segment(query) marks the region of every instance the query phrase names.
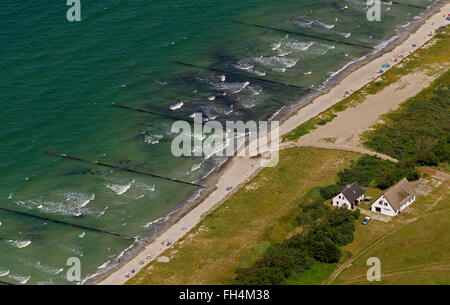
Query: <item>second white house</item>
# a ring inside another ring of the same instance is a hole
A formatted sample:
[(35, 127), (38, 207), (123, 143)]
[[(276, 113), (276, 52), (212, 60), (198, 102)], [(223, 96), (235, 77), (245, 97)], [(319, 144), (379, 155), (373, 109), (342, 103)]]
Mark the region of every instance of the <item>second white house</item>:
[(416, 195), (412, 186), (406, 178), (403, 178), (402, 180), (393, 186), (388, 189), (373, 203), (371, 208), (372, 212), (375, 212), (390, 216), (395, 216), (402, 212), (405, 208), (412, 204), (416, 199)]

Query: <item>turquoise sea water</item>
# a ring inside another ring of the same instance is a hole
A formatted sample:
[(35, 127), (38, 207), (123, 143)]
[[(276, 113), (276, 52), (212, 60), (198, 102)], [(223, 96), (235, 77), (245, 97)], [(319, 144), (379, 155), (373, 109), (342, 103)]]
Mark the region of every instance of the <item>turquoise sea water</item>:
[[(230, 1), (192, 0), (123, 1), (115, 0), (96, 2), (82, 0), (82, 22), (67, 22), (65, 1), (21, 1), (5, 0), (0, 11), (1, 76), (0, 87), (0, 123), (0, 207), (143, 239), (165, 222), (170, 214), (198, 193), (197, 188), (159, 179), (46, 156), (43, 152), (47, 150), (132, 168), (196, 183), (222, 162), (225, 158), (175, 158), (170, 153), (172, 120), (112, 107), (113, 103), (149, 109), (186, 118), (199, 110), (205, 118), (223, 120), (268, 119), (281, 108), (295, 105), (306, 94), (303, 90), (272, 84), (255, 77), (317, 89), (349, 63), (374, 51), (366, 48), (339, 43), (339, 41), (380, 48), (386, 40), (397, 34), (424, 9), (383, 3), (383, 22), (367, 23), (365, 0), (332, 1), (324, 0), (293, 1), (261, 0)], [(18, 284), (66, 284), (67, 258), (81, 258), (83, 278), (107, 269), (134, 241), (0, 210), (0, 281)], [(233, 23), (234, 19), (318, 36), (329, 39), (316, 39)], [(178, 65), (176, 60), (235, 73), (220, 73)], [(422, 6), (431, 5), (429, 0), (403, 0), (403, 2)]]

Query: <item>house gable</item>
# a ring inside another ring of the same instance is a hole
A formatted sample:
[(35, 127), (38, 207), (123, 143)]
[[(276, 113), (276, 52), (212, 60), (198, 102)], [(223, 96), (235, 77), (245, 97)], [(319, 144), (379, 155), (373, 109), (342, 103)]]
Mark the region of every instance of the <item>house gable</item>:
[(349, 209), (351, 209), (362, 200), (364, 196), (364, 192), (356, 181), (350, 185), (348, 185), (340, 191), (338, 195), (336, 195), (333, 199), (333, 206), (341, 207), (344, 206), (348, 208)]
[(401, 181), (387, 189), (382, 195), (376, 199), (372, 205), (371, 210), (374, 212), (378, 212), (387, 215), (392, 216), (396, 216), (400, 212), (401, 212), (408, 206), (416, 200), (416, 195), (412, 186), (411, 186), (406, 178), (403, 178)]

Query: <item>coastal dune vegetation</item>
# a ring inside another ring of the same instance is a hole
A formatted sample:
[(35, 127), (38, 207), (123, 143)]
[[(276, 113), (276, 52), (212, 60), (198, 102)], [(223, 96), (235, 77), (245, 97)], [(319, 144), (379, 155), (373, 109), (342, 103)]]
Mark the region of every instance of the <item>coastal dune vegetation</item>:
[(448, 87), (450, 83), (450, 71), (448, 71), (433, 82), (431, 86), (405, 102), (396, 110), (385, 115), (382, 119), (383, 123), (378, 124), (371, 130), (365, 133), (364, 138), (365, 138), (364, 145), (369, 148), (388, 155), (402, 161), (420, 165), (426, 165), (437, 166), (441, 163), (448, 163), (450, 160), (450, 91)]
[[(254, 178), (208, 215), (172, 248), (161, 254), (169, 259), (169, 262), (153, 262), (126, 283), (131, 284), (235, 284), (235, 270), (239, 268), (249, 268), (264, 255), (268, 249), (280, 243), (304, 229), (295, 219), (303, 213), (301, 206), (321, 198), (320, 187), (333, 183), (338, 179), (337, 175), (340, 170), (351, 165), (351, 161), (361, 157), (357, 153), (333, 150), (306, 148), (287, 148), (280, 152), (280, 162), (275, 168), (265, 168)], [(305, 263), (311, 262), (305, 256)]]
[(162, 255), (169, 258), (169, 262), (153, 262), (139, 274), (128, 281), (129, 284), (285, 284), (301, 282), (313, 272), (321, 273), (314, 281), (321, 281), (333, 271), (337, 263), (348, 258), (352, 254), (340, 249), (353, 241), (353, 235), (356, 219), (360, 218), (359, 213), (330, 208), (326, 203), (336, 189), (348, 183), (355, 176), (361, 178), (365, 185), (375, 187), (389, 177), (393, 179), (406, 174), (415, 177), (416, 173), (413, 168), (406, 168), (398, 164), (371, 156), (366, 156), (351, 152), (302, 147), (285, 149), (281, 153), (279, 166), (263, 169), (257, 176), (214, 211), (207, 215), (203, 221), (171, 249)]

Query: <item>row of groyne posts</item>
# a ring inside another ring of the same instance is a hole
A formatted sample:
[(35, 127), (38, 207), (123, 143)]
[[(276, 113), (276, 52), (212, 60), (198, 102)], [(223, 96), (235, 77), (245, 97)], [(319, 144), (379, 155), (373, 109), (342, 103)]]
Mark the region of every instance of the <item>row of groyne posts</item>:
[[(45, 151), (44, 153), (50, 157), (56, 157), (65, 159), (124, 171), (140, 175), (144, 175), (159, 179), (181, 184), (188, 185), (198, 188), (204, 188), (204, 185), (198, 183), (185, 181), (126, 167), (97, 161), (90, 160), (55, 152)], [(113, 236), (129, 240), (146, 242), (146, 240), (96, 228), (75, 224), (67, 221), (55, 219), (49, 217), (36, 215), (26, 212), (19, 211), (12, 209), (0, 207), (0, 211), (49, 222), (72, 227), (84, 230)], [(338, 39), (334, 39), (314, 34), (288, 30), (266, 25), (256, 24), (238, 20), (232, 20), (233, 23), (282, 33), (295, 35), (301, 37), (331, 42), (351, 46), (368, 49), (375, 49), (371, 46), (349, 42)], [(214, 67), (202, 66), (184, 62), (175, 62), (189, 68), (206, 70), (232, 76), (253, 79), (271, 85), (297, 89), (308, 93), (317, 91), (316, 90), (295, 85), (279, 82), (264, 78), (218, 69)], [(136, 112), (158, 116), (173, 120), (181, 120), (194, 123), (194, 119), (188, 118), (188, 119), (148, 109), (142, 109), (114, 103), (112, 105), (120, 109), (135, 111)], [(412, 7), (420, 9), (426, 9), (426, 7), (394, 1), (381, 0), (384, 2)], [(14, 285), (14, 284), (0, 280), (0, 285)]]

